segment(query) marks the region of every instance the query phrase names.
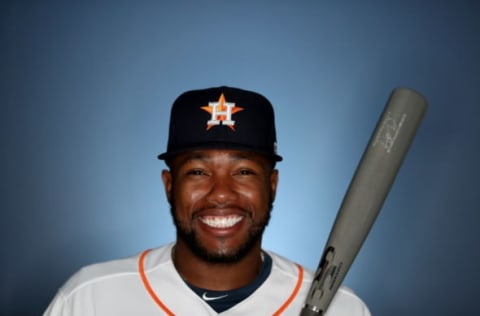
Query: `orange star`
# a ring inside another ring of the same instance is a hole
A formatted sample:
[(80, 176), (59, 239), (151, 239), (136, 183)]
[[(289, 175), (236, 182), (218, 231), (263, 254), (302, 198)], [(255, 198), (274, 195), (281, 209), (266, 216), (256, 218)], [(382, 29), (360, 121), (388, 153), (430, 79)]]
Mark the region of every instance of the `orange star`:
[(211, 119), (207, 123), (207, 131), (211, 128), (216, 125), (226, 125), (234, 131), (235, 131), (234, 122), (231, 118), (232, 115), (244, 109), (240, 107), (236, 107), (234, 103), (227, 102), (223, 93), (222, 93), (219, 98), (218, 102), (211, 102), (206, 106), (202, 106), (201, 108), (212, 115)]

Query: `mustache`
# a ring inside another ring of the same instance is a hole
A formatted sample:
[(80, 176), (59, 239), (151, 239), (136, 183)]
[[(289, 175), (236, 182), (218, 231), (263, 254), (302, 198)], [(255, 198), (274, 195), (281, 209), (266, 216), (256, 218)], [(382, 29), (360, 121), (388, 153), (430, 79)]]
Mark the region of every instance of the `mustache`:
[(194, 218), (198, 216), (202, 213), (206, 211), (213, 210), (222, 210), (227, 209), (232, 210), (232, 209), (243, 214), (247, 217), (252, 217), (253, 213), (250, 209), (240, 205), (233, 203), (218, 204), (214, 203), (206, 203), (208, 204), (203, 204), (198, 206), (193, 209), (192, 214), (192, 218)]

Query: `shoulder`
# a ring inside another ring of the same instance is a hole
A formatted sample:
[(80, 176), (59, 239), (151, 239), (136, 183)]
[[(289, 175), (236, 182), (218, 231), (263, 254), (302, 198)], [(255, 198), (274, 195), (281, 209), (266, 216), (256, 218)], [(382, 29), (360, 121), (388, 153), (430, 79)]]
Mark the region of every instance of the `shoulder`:
[(341, 286), (338, 290), (334, 297), (326, 314), (326, 316), (348, 315), (371, 316), (371, 314), (367, 306), (361, 298), (355, 294), (353, 290), (345, 286)]
[[(345, 286), (341, 286), (338, 290), (334, 298), (331, 303), (326, 316), (371, 316), (370, 312), (367, 306), (361, 298), (351, 289)], [(268, 250), (268, 254), (272, 257), (273, 261), (272, 269), (275, 273), (284, 275), (287, 278), (297, 279), (300, 270), (302, 271), (303, 275), (302, 287), (304, 291), (300, 291), (299, 295), (303, 295), (302, 300), (306, 299), (308, 292), (314, 278), (314, 271), (304, 267), (282, 256)]]
[[(83, 267), (70, 277), (65, 284), (61, 287), (60, 292), (66, 297), (85, 287), (98, 285), (103, 283), (115, 281), (132, 277), (138, 278), (139, 270), (139, 260), (141, 253), (139, 253), (129, 257), (92, 264)], [(173, 245), (169, 244), (152, 250), (144, 264), (145, 266), (145, 270), (149, 270), (169, 260), (170, 260), (170, 252)]]
[(270, 251), (264, 251), (269, 254), (272, 259), (272, 268), (279, 272), (292, 277), (297, 278), (299, 269), (302, 270), (303, 278), (308, 282), (313, 280), (313, 272), (310, 270), (274, 252)]

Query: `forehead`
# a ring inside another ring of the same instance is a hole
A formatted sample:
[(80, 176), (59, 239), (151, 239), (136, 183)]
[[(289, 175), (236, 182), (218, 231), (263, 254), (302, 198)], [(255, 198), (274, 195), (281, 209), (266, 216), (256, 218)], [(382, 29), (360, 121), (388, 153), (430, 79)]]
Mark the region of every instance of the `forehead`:
[(201, 150), (197, 150), (187, 151), (179, 154), (173, 157), (171, 161), (171, 165), (176, 165), (178, 166), (191, 161), (213, 162), (222, 161), (234, 162), (239, 161), (246, 161), (244, 160), (255, 162), (261, 164), (269, 164), (270, 162), (267, 158), (260, 154), (254, 152), (242, 150), (218, 149), (203, 149)]

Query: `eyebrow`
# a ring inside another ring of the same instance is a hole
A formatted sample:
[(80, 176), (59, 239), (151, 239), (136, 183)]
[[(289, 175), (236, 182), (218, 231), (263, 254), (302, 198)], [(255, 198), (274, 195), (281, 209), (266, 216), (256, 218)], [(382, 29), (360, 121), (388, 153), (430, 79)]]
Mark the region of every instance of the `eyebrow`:
[[(189, 161), (197, 160), (207, 162), (211, 161), (211, 156), (203, 151), (192, 151), (180, 159), (178, 163), (181, 165)], [(228, 155), (230, 156), (230, 160), (234, 161), (243, 160), (255, 160), (252, 158), (256, 155), (255, 154), (248, 152), (243, 151), (239, 151)]]

